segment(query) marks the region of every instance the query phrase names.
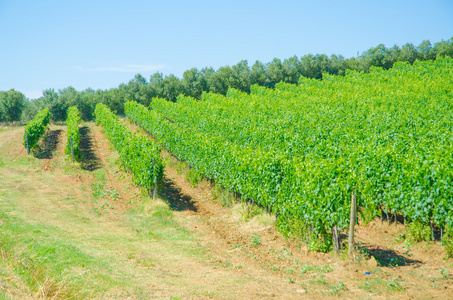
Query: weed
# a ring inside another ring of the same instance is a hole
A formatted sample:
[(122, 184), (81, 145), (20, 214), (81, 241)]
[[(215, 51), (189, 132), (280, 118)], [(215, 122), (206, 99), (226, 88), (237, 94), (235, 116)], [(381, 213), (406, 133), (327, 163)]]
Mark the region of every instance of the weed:
[(232, 245), (231, 248), (234, 249), (243, 249), (243, 245)]
[(301, 274), (301, 275), (311, 271), (315, 268), (313, 265), (304, 265), (300, 268)]
[(228, 261), (227, 262), (220, 264), (225, 268), (233, 268), (234, 266), (234, 264)]
[(92, 196), (96, 199), (103, 198), (106, 194), (104, 190), (104, 184), (102, 183), (90, 183), (90, 186), (93, 192)]
[(249, 203), (242, 203), (240, 209), (241, 216), (241, 220), (244, 222), (247, 222), (254, 217), (260, 215), (264, 213), (265, 211), (264, 209), (256, 205)]
[(407, 226), (407, 239), (414, 242), (429, 241), (431, 238), (431, 231), (430, 226), (419, 221), (414, 221), (416, 222), (409, 223)]
[(176, 165), (176, 170), (179, 175), (181, 175), (185, 172), (188, 167), (186, 163), (182, 162)]
[(399, 277), (392, 278), (391, 280), (384, 280), (380, 277), (376, 277), (376, 278), (367, 279), (358, 287), (372, 293), (376, 294), (380, 294), (385, 291), (386, 292), (391, 293), (401, 291), (405, 289), (398, 283)]
[(108, 209), (115, 209), (115, 207), (107, 203), (109, 202), (106, 200), (105, 200), (100, 207), (100, 209), (105, 210), (103, 211), (108, 211)]
[(324, 265), (320, 270), (322, 271), (320, 272), (327, 273), (334, 271), (334, 268), (329, 265), (325, 264), (327, 265)]
[(105, 182), (106, 180), (106, 174), (105, 170), (101, 169), (98, 169), (93, 172), (93, 176), (95, 180), (101, 182)]
[(311, 272), (322, 275), (322, 274), (327, 273), (334, 271), (334, 268), (327, 264), (322, 267), (315, 266), (313, 265), (308, 265), (306, 264), (301, 267), (300, 268), (300, 274), (301, 276), (306, 273)]
[(442, 279), (448, 279), (450, 275), (449, 271), (447, 271), (449, 270), (444, 268), (440, 270), (440, 272)]
[(197, 172), (194, 168), (191, 168), (186, 174), (185, 178), (192, 186), (192, 187), (196, 188), (201, 181), (202, 179), (202, 175)]
[(211, 194), (213, 198), (219, 202), (224, 207), (231, 207), (231, 205), (236, 202), (235, 201), (233, 193), (227, 190), (222, 188), (220, 185), (216, 185), (212, 190), (211, 188)]
[(119, 197), (119, 193), (114, 189), (110, 190), (109, 189), (110, 197), (111, 197), (113, 201), (118, 201)]
[(339, 281), (339, 283), (335, 285), (331, 285), (326, 293), (328, 295), (330, 295), (341, 296), (341, 292), (343, 291), (347, 291), (348, 289), (345, 284), (341, 281)]
[(446, 227), (446, 232), (443, 236), (442, 241), (444, 248), (446, 252), (447, 257), (453, 257), (453, 228), (449, 227), (447, 229)]
[(321, 277), (317, 277), (315, 278), (310, 280), (309, 283), (319, 285), (327, 285), (328, 283), (329, 282), (325, 279), (324, 275), (319, 276)]
[(251, 243), (252, 246), (256, 247), (260, 245), (261, 245), (261, 236), (255, 233), (250, 239)]

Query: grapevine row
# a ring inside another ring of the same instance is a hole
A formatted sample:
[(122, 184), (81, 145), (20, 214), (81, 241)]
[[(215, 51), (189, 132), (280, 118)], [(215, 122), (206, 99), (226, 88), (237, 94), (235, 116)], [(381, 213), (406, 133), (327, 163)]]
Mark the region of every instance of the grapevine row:
[[(204, 94), (202, 102), (181, 96), (176, 104), (154, 99), (151, 107), (185, 128), (190, 128), (197, 132), (218, 136), (242, 146), (250, 146), (280, 153), (287, 159), (296, 159), (296, 163), (311, 161), (305, 172), (312, 174), (320, 163), (328, 168), (337, 169), (327, 181), (328, 186), (353, 187), (360, 197), (360, 204), (365, 208), (369, 219), (380, 213), (380, 208), (401, 213), (410, 220), (431, 221), (440, 226), (452, 223), (451, 165), (452, 89), (452, 72), (453, 62), (451, 58), (439, 59), (432, 62), (417, 62), (412, 66), (402, 63), (387, 71), (376, 68), (369, 74), (351, 72), (345, 77), (327, 75), (324, 81), (301, 79), (300, 85), (278, 84), (275, 90), (254, 86), (251, 95), (230, 89), (226, 97), (213, 94)], [(345, 172), (353, 173), (355, 178), (341, 179)]]
[(81, 119), (80, 117), (80, 113), (76, 106), (70, 106), (67, 111), (67, 122), (66, 120), (67, 128), (67, 141), (65, 149), (65, 153), (68, 155), (71, 155), (71, 147), (72, 147), (74, 155), (75, 160), (79, 161), (81, 157), (80, 147), (79, 145), (80, 141), (79, 124)]
[[(440, 227), (453, 224), (453, 175), (451, 169), (453, 162), (452, 135), (453, 93), (453, 60), (447, 57), (431, 62), (416, 62), (413, 66), (402, 63), (387, 71), (375, 68), (368, 75), (350, 71), (346, 77), (328, 76), (323, 81), (302, 79), (300, 85), (278, 84), (275, 90), (254, 86), (250, 95), (231, 89), (226, 96), (204, 93), (202, 102), (181, 95), (176, 104), (155, 98), (150, 106), (165, 119), (173, 120), (176, 130), (185, 131), (187, 135), (198, 135), (228, 144), (260, 158), (265, 150), (283, 166), (283, 178), (277, 192), (279, 207), (274, 209), (296, 215), (304, 222), (312, 223), (321, 232), (323, 226), (328, 228), (336, 222), (344, 224), (344, 212), (347, 208), (346, 201), (352, 191), (358, 195), (363, 217), (369, 220), (379, 214), (381, 209), (403, 214), (406, 219), (432, 222)], [(315, 211), (295, 212), (305, 207)]]
[(334, 189), (329, 186), (319, 190), (320, 194), (315, 196), (311, 193), (305, 195), (301, 189), (307, 185), (323, 184), (331, 174), (322, 161), (316, 164), (318, 173), (309, 175), (304, 172), (307, 166), (304, 162), (296, 164), (293, 160), (286, 160), (277, 153), (254, 148), (240, 147), (217, 136), (200, 133), (184, 127), (179, 127), (176, 123), (172, 123), (160, 114), (134, 102), (126, 102), (125, 109), (127, 116), (136, 122), (160, 141), (165, 148), (180, 159), (184, 161), (208, 178), (213, 179), (219, 184), (242, 195), (246, 199), (250, 199), (277, 214), (279, 228), (284, 231), (289, 231), (296, 223), (305, 225), (310, 223), (313, 227), (314, 234), (327, 235), (327, 231), (336, 224), (340, 229), (346, 227), (350, 202), (345, 200), (352, 189), (341, 190), (335, 189), (336, 198), (322, 197), (328, 192)]
[(27, 146), (27, 138), (28, 140), (28, 145), (29, 149), (33, 149), (37, 144), (39, 140), (44, 134), (50, 121), (50, 114), (49, 109), (46, 108), (37, 113), (34, 119), (30, 120), (25, 127), (24, 139), (23, 143), (26, 148)]
[(108, 107), (100, 103), (96, 105), (95, 114), (96, 122), (104, 127), (106, 134), (118, 152), (121, 160), (125, 167), (132, 172), (135, 183), (149, 190), (153, 189), (155, 180), (162, 182), (163, 177), (164, 165), (160, 156), (160, 149), (155, 143), (142, 136), (138, 136), (133, 133), (119, 120), (117, 116), (112, 113)]

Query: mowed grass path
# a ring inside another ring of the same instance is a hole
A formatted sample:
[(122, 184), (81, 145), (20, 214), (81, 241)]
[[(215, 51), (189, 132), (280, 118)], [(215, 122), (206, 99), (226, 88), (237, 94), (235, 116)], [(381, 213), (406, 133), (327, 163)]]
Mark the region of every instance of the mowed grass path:
[[(61, 130), (58, 136), (58, 146), (44, 159), (28, 156), (22, 144), (23, 127), (0, 128), (0, 299), (55, 298), (138, 299), (183, 297), (198, 298), (214, 297), (234, 298), (245, 291), (256, 292), (260, 283), (246, 275), (230, 269), (215, 268), (210, 261), (210, 254), (195, 239), (192, 232), (178, 224), (167, 204), (161, 201), (151, 201), (130, 183), (128, 175), (118, 169), (115, 151), (104, 150), (106, 159), (100, 168), (94, 171), (83, 170), (80, 164), (72, 165), (62, 152), (66, 138), (64, 126), (52, 126), (50, 130)], [(108, 141), (96, 141), (97, 144), (108, 148)], [(100, 130), (90, 124), (90, 130)]]

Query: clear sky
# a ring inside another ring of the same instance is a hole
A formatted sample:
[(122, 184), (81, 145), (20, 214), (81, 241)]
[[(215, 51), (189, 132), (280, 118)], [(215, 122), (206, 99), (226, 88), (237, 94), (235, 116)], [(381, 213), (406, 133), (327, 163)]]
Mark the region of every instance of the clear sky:
[(30, 98), (39, 98), (45, 88), (61, 89), (68, 86), (81, 90), (90, 87), (94, 89), (105, 89), (115, 87), (132, 79), (137, 72), (148, 78), (158, 70), (165, 75), (174, 74), (181, 78), (184, 71), (194, 67), (200, 69), (211, 66), (216, 69), (222, 66), (235, 64), (245, 58), (251, 66), (257, 59), (266, 64), (275, 57), (283, 59), (296, 55), (300, 57), (310, 53), (340, 54), (348, 58), (381, 43), (388, 47), (410, 42), (417, 46), (424, 40), (430, 40), (432, 44), (439, 41), (449, 39), (453, 36), (453, 0), (407, 1), (390, 0), (374, 1), (323, 0), (315, 1), (264, 0), (256, 1), (241, 0), (211, 1), (95, 0), (0, 0), (0, 90), (17, 89)]

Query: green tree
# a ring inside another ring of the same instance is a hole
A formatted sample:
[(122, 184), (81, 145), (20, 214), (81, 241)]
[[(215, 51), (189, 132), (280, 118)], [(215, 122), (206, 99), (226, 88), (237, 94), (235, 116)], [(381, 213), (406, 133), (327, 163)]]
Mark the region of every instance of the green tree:
[(220, 68), (209, 78), (211, 79), (210, 84), (210, 91), (216, 93), (225, 95), (227, 93), (228, 89), (230, 86), (230, 78), (234, 77), (233, 76), (233, 72), (232, 70), (229, 66), (225, 66)]
[(257, 84), (262, 85), (264, 85), (266, 81), (266, 65), (261, 62), (257, 60), (253, 65), (251, 69), (250, 75), (250, 79), (251, 85)]
[(420, 60), (431, 60), (435, 59), (435, 55), (433, 50), (432, 52), (432, 46), (429, 40), (424, 40), (417, 48), (417, 58)]
[(11, 122), (20, 121), (21, 119), (22, 112), (26, 104), (27, 99), (24, 94), (18, 91), (12, 89), (6, 92), (0, 92), (0, 106), (1, 116), (4, 121)]
[(406, 43), (405, 45), (401, 47), (400, 57), (399, 61), (406, 61), (410, 63), (411, 64), (413, 64), (417, 58), (417, 50), (412, 43)]
[(443, 39), (442, 41), (435, 44), (433, 48), (434, 54), (435, 55), (444, 56), (448, 56), (453, 57), (453, 36), (451, 39), (444, 41)]
[(250, 76), (251, 71), (250, 70), (247, 60), (241, 60), (240, 62), (235, 65), (232, 66), (232, 77), (230, 80), (230, 87), (238, 89), (243, 91), (250, 92), (251, 81)]
[(181, 94), (183, 89), (181, 82), (177, 77), (172, 74), (170, 75), (165, 77), (163, 81), (162, 80), (163, 92), (162, 90), (163, 94), (162, 96), (167, 99), (172, 101), (176, 101), (177, 96)]
[(322, 74), (318, 67), (318, 65), (315, 57), (313, 54), (309, 54), (302, 57), (300, 63), (300, 71), (302, 76), (310, 78), (321, 78)]
[(184, 94), (195, 98), (200, 99), (202, 93), (206, 88), (206, 81), (203, 77), (201, 72), (199, 72), (196, 68), (192, 68), (192, 69), (185, 71), (183, 75), (183, 79), (181, 81), (183, 92)]
[(294, 84), (298, 83), (299, 79), (300, 75), (301, 77), (300, 65), (299, 58), (298, 60), (297, 56), (294, 56), (284, 60), (283, 63), (284, 75), (285, 73), (284, 81), (288, 83), (292, 83)]
[(268, 82), (269, 82), (271, 86), (273, 86), (277, 83), (281, 82), (285, 78), (285, 74), (284, 70), (283, 65), (280, 59), (276, 58), (274, 58), (267, 66), (267, 72)]

